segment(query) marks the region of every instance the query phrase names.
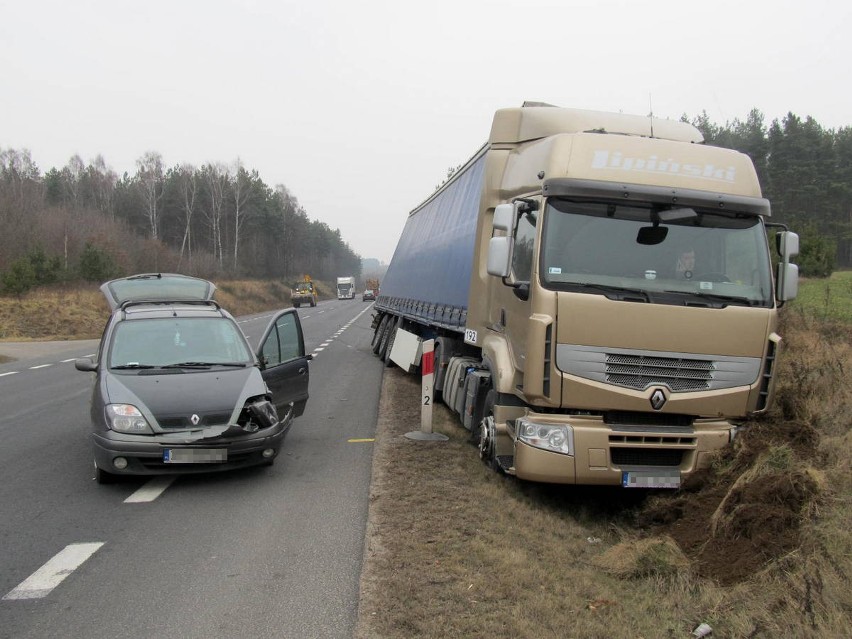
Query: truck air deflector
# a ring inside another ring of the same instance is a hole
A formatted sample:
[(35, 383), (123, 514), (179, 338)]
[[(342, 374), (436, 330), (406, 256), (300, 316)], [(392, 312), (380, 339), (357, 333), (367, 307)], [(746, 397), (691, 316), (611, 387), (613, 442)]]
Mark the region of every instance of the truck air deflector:
[(672, 393), (718, 390), (751, 385), (757, 380), (761, 367), (761, 359), (752, 357), (720, 356), (711, 356), (683, 353), (622, 349), (613, 349), (565, 344), (558, 344), (556, 348), (556, 368), (566, 373), (594, 381), (643, 391), (651, 386), (667, 386)]
[(711, 208), (720, 211), (728, 211), (768, 217), (772, 214), (768, 199), (692, 189), (666, 187), (569, 178), (554, 178), (544, 181), (543, 194), (548, 197), (559, 197), (598, 200), (617, 200), (625, 202), (641, 202), (684, 207)]

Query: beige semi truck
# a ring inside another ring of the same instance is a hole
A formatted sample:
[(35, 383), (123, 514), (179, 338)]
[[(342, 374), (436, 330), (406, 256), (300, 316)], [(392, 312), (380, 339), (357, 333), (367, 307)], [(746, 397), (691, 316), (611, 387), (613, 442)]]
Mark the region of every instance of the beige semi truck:
[[(435, 391), (468, 428), (483, 460), (498, 470), (528, 481), (676, 489), (687, 475), (710, 464), (712, 454), (731, 443), (742, 420), (766, 411), (772, 401), (780, 337), (776, 332), (778, 307), (797, 294), (798, 269), (789, 260), (798, 253), (798, 236), (770, 220), (770, 203), (763, 197), (752, 162), (741, 152), (704, 145), (701, 133), (688, 123), (637, 116), (535, 105), (497, 111), (487, 143), (435, 193), (410, 212), (375, 306), (373, 349), (377, 355), (414, 370), (423, 340), (434, 340)], [(777, 245), (776, 267), (769, 240)], [(407, 351), (394, 343), (418, 345)]]

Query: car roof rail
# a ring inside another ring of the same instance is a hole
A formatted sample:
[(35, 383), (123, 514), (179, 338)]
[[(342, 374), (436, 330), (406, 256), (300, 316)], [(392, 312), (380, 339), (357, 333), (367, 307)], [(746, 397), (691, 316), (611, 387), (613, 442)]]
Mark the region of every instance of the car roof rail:
[(221, 305), (214, 300), (184, 299), (137, 299), (127, 300), (121, 303), (120, 310), (126, 310), (129, 306), (144, 305), (189, 305), (212, 306), (217, 310), (221, 310)]

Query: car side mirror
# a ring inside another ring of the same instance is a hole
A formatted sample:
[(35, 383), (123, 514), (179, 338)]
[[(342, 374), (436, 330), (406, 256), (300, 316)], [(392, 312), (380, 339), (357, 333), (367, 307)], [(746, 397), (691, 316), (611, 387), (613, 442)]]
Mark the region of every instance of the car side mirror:
[(78, 371), (89, 372), (96, 372), (98, 369), (98, 364), (90, 358), (80, 358), (75, 360), (75, 367)]

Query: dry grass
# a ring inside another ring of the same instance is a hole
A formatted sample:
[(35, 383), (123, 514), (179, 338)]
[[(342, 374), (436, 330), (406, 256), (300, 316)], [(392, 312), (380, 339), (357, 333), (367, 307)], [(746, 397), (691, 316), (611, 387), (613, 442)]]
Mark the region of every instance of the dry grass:
[[(40, 288), (25, 294), (20, 300), (13, 296), (0, 296), (0, 340), (13, 341), (42, 340), (90, 339), (99, 338), (109, 313), (108, 307), (97, 284), (78, 284), (71, 286), (58, 286)], [(216, 300), (233, 315), (245, 315), (283, 308), (290, 306), (290, 283), (281, 281), (250, 280), (217, 281)], [(329, 284), (316, 282), (320, 299), (331, 299), (333, 289)]]
[(850, 462), (852, 394), (845, 370), (852, 361), (852, 332), (794, 312), (788, 315), (778, 383), (779, 403), (773, 414), (747, 425), (739, 439), (713, 467), (677, 493), (662, 492), (643, 495), (629, 491), (527, 484), (494, 474), (480, 463), (466, 432), (443, 406), (435, 406), (435, 430), (450, 436), (447, 444), (412, 442), (401, 436), (419, 425), (419, 379), (394, 369), (386, 370), (377, 435), (370, 516), (357, 638), (433, 637), (685, 637), (702, 621), (712, 626), (716, 637), (842, 637), (852, 625), (852, 594), (847, 586), (852, 575), (852, 466)]
[(95, 285), (90, 286), (69, 288), (60, 286), (39, 289), (26, 294), (20, 300), (14, 297), (0, 297), (0, 340), (17, 341), (40, 340), (88, 339), (99, 338), (109, 313), (107, 304)]

